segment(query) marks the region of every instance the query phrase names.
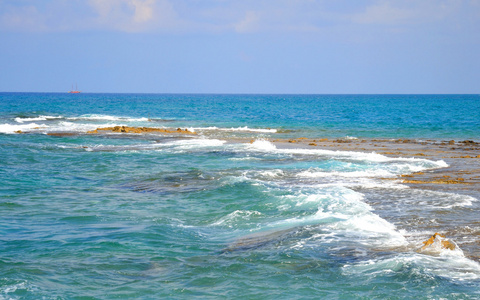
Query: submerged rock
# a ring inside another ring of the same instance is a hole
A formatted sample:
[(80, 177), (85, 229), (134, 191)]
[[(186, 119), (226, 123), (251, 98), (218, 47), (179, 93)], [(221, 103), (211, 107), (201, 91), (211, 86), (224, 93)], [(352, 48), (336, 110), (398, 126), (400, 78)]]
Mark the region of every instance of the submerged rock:
[(294, 228), (280, 229), (274, 229), (272, 230), (254, 233), (240, 238), (235, 241), (222, 250), (222, 253), (226, 253), (236, 251), (242, 251), (255, 249), (260, 248), (269, 244), (279, 242), (284, 239), (292, 235), (293, 235), (301, 229), (301, 227), (292, 227)]

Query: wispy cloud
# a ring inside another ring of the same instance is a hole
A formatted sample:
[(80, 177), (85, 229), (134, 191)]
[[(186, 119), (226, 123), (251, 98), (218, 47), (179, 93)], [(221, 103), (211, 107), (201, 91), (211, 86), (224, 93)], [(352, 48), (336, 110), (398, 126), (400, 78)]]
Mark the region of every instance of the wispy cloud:
[(48, 29), (47, 25), (45, 23), (46, 19), (45, 15), (40, 13), (37, 8), (33, 5), (18, 6), (20, 7), (6, 5), (0, 2), (0, 11), (2, 11), (0, 18), (0, 29), (8, 30), (21, 31), (44, 31)]
[(86, 1), (76, 0), (65, 1), (61, 0), (54, 0), (46, 2), (30, 0), (19, 2), (12, 0), (0, 0), (0, 30), (7, 31), (72, 31), (95, 30), (106, 30), (130, 32), (138, 32), (156, 30), (175, 30), (182, 26), (173, 6), (168, 0), (90, 0)]
[(366, 7), (365, 11), (352, 15), (352, 21), (356, 23), (371, 24), (395, 24), (407, 22), (414, 20), (417, 16), (416, 10), (392, 6), (394, 5), (388, 2), (383, 2)]
[(76, 31), (93, 30), (135, 32), (202, 32), (206, 33), (219, 32), (232, 32), (242, 34), (261, 32), (320, 32), (337, 28), (356, 30), (360, 26), (398, 26), (407, 28), (413, 24), (442, 22), (447, 19), (457, 18), (457, 23), (466, 22), (479, 24), (480, 7), (479, 0), (361, 0), (353, 2), (349, 0), (229, 0), (110, 0), (53, 0), (47, 1), (25, 0), (0, 0), (0, 31)]
[(258, 13), (254, 11), (247, 11), (244, 18), (234, 25), (235, 30), (242, 33), (246, 32), (255, 31), (259, 30), (259, 22), (260, 18)]
[(444, 20), (449, 17), (461, 13), (462, 0), (426, 0), (422, 1), (402, 0), (381, 0), (366, 6), (363, 10), (351, 15), (351, 19), (354, 23), (363, 24), (395, 25), (427, 23), (432, 23)]
[(88, 2), (96, 15), (92, 19), (91, 26), (99, 28), (129, 32), (133, 32), (146, 31), (156, 29), (170, 29), (178, 25), (177, 15), (171, 3), (166, 0), (89, 0)]

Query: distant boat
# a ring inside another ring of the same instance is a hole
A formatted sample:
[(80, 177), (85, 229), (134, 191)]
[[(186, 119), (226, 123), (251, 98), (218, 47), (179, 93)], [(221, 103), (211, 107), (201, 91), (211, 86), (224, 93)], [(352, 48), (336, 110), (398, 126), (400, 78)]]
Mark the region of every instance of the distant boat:
[(76, 84), (75, 89), (74, 91), (73, 86), (72, 84), (72, 90), (68, 92), (71, 93), (76, 94), (77, 93), (81, 93), (81, 91), (78, 91), (77, 85)]

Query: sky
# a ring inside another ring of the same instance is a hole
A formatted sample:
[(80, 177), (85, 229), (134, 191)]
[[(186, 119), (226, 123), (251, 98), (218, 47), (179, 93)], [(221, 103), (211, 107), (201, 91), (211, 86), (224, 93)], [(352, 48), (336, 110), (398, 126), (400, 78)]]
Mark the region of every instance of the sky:
[(303, 94), (480, 94), (480, 0), (0, 0), (0, 92), (66, 92), (76, 87), (85, 93), (249, 93)]

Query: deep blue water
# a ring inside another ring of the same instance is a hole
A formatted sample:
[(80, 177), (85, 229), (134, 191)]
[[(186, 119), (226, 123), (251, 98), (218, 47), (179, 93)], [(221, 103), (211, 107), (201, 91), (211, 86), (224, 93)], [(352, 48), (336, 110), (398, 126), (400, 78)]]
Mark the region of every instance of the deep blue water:
[[(451, 220), (463, 241), (477, 240), (480, 224), (463, 222), (457, 217), (474, 218), (478, 211), (478, 198), (444, 191), (409, 188), (396, 181), (383, 179), (419, 171), (447, 167), (445, 162), (425, 159), (391, 158), (374, 153), (339, 152), (322, 149), (281, 148), (263, 139), (288, 137), (341, 138), (386, 138), (480, 140), (480, 95), (189, 95), (0, 93), (0, 299), (103, 299), (216, 298), (287, 299), (295, 298), (370, 299), (476, 299), (480, 298), (480, 264), (459, 248), (455, 251), (417, 251), (433, 229)], [(87, 130), (114, 125), (187, 128), (199, 134), (189, 136), (159, 135), (86, 134)], [(238, 137), (252, 139), (254, 143), (232, 142)], [(74, 133), (73, 135), (53, 136), (47, 133)]]
[[(111, 116), (122, 116), (134, 118), (147, 117), (168, 120), (175, 120), (176, 124), (188, 126), (202, 126), (272, 128), (299, 131), (304, 135), (332, 137), (342, 137), (346, 136), (383, 138), (394, 137), (404, 138), (467, 139), (478, 139), (480, 131), (480, 95), (474, 95), (171, 95), (127, 94), (31, 94), (3, 93), (2, 98), (2, 116), (7, 117), (38, 115), (44, 114), (63, 115), (71, 117), (96, 114)], [(1, 120), (8, 124), (8, 120)]]

